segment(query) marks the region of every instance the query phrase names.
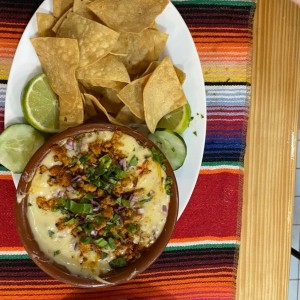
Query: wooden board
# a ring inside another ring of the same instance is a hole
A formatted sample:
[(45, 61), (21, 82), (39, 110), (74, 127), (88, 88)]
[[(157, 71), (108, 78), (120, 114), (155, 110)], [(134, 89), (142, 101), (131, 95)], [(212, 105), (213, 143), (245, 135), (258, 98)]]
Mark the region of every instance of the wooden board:
[(288, 287), (291, 244), (291, 234), (294, 198), (294, 186), (300, 94), (300, 8), (289, 0), (258, 0), (254, 25), (254, 37), (252, 67), (252, 91), (245, 163), (245, 177), (241, 240), (237, 284), (237, 299), (264, 299), (280, 300), (287, 299)]

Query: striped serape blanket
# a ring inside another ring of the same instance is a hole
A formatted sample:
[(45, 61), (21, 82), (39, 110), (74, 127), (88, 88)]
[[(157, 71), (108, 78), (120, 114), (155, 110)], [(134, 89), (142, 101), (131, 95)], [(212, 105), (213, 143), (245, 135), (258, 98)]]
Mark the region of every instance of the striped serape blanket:
[[(235, 299), (237, 269), (239, 249), (243, 177), (243, 164), (250, 94), (252, 23), (255, 6), (255, 0), (183, 0), (173, 2), (187, 24), (194, 40), (199, 54), (204, 76), (207, 100), (207, 134), (203, 161), (196, 186), (187, 207), (178, 222), (171, 240), (164, 252), (151, 267), (128, 283), (102, 289), (78, 289), (59, 282), (49, 277), (32, 262), (22, 247), (16, 232), (14, 217), (15, 188), (10, 173), (0, 165), (0, 218), (1, 222), (0, 247), (0, 300), (25, 299), (145, 299)], [(4, 113), (6, 86), (10, 68), (16, 47), (24, 29), (30, 18), (42, 1), (38, 0), (18, 0), (12, 1), (0, 0), (0, 132), (4, 127)]]

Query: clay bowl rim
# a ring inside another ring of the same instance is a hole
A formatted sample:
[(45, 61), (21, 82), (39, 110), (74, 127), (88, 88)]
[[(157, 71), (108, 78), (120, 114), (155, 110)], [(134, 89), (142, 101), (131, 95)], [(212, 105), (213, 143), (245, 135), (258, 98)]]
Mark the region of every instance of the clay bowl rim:
[(50, 150), (50, 146), (65, 138), (88, 132), (97, 131), (114, 131), (119, 130), (133, 137), (147, 147), (154, 147), (159, 150), (155, 144), (143, 135), (130, 128), (123, 126), (111, 124), (102, 124), (86, 124), (73, 127), (53, 136), (42, 145), (32, 157), (26, 166), (21, 176), (17, 189), (15, 208), (15, 221), (18, 234), (23, 245), (28, 254), (37, 266), (53, 278), (70, 285), (83, 288), (98, 288), (110, 286), (122, 283), (131, 279), (141, 272), (148, 268), (161, 254), (169, 241), (177, 220), (178, 216), (179, 197), (177, 184), (175, 175), (167, 159), (165, 159), (166, 170), (167, 176), (172, 177), (173, 181), (171, 188), (171, 196), (166, 223), (160, 235), (153, 245), (143, 252), (141, 258), (125, 267), (110, 272), (103, 276), (104, 282), (100, 282), (96, 280), (73, 275), (64, 267), (52, 261), (40, 250), (38, 245), (33, 236), (27, 217), (27, 192), (30, 186), (32, 178), (36, 169), (44, 157)]

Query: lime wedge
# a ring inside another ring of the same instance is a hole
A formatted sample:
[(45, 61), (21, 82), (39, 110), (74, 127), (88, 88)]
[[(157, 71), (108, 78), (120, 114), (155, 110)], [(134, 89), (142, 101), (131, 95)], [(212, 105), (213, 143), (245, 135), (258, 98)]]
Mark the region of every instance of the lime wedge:
[(0, 163), (5, 167), (13, 172), (17, 173), (21, 173), (24, 169), (27, 163), (32, 156), (39, 147), (44, 143), (45, 139), (43, 135), (31, 126), (26, 124), (15, 124), (8, 127), (1, 133), (0, 138)]
[(42, 73), (33, 78), (29, 81), (25, 87), (22, 92), (21, 99), (21, 103), (24, 116), (28, 123), (32, 125), (35, 128), (41, 131), (51, 133), (58, 132), (58, 113), (59, 115), (58, 106), (58, 99), (56, 95), (49, 84), (48, 80), (45, 74)]
[(183, 106), (169, 113), (162, 118), (159, 122), (157, 126), (157, 128), (162, 128), (167, 129), (180, 134), (189, 126), (189, 124), (191, 117), (191, 111), (189, 103), (188, 103)]

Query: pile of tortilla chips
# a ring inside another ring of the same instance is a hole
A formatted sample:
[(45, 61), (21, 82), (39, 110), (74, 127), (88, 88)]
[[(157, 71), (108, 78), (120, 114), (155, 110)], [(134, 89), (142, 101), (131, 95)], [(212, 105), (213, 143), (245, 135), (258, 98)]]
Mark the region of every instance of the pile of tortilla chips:
[(187, 102), (181, 86), (186, 76), (181, 70), (174, 66), (169, 56), (161, 57), (168, 38), (168, 34), (158, 31), (155, 24), (155, 19), (164, 9), (169, 1), (164, 0), (53, 0), (53, 14), (37, 13), (38, 37), (30, 39), (40, 60), (43, 70), (47, 76), (50, 84), (59, 98), (59, 118), (60, 130), (80, 124), (93, 117), (102, 122), (108, 121), (112, 123), (124, 125), (139, 124), (145, 124), (150, 132), (154, 132), (159, 121), (163, 116), (182, 106)]

